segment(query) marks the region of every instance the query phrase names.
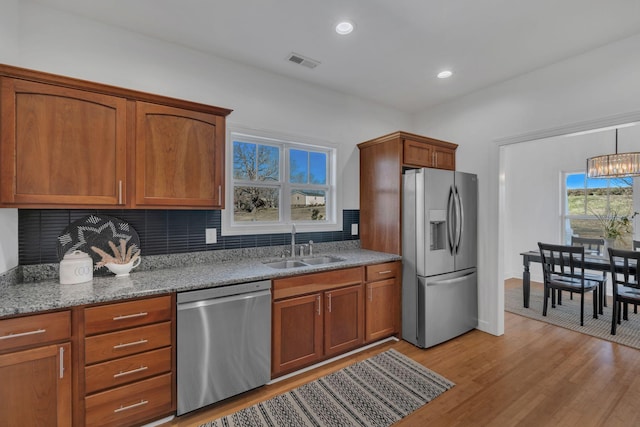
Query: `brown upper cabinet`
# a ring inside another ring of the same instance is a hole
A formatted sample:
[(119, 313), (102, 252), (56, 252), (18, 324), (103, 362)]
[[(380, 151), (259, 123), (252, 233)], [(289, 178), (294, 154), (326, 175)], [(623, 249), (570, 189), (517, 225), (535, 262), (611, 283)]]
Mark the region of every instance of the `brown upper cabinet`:
[(402, 172), (406, 169), (412, 169), (424, 167), (455, 170), (455, 153), (458, 146), (452, 143), (400, 131), (358, 144), (360, 151), (360, 239), (362, 248), (401, 255), (402, 244), (401, 239)]
[(4, 65), (0, 66), (0, 206), (28, 208), (58, 207), (71, 208), (193, 208), (224, 209), (224, 169), (225, 119), (231, 110)]
[(210, 114), (143, 102), (136, 102), (136, 206), (160, 206), (223, 207), (224, 183), (224, 117)]

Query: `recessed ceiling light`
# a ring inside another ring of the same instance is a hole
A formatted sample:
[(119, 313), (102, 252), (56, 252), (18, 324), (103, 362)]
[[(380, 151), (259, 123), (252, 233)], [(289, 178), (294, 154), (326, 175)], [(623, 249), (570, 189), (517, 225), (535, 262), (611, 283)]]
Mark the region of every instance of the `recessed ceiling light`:
[(336, 33), (340, 34), (341, 35), (346, 35), (351, 33), (354, 29), (354, 25), (352, 22), (346, 21), (342, 21), (337, 24), (335, 28)]
[(453, 73), (449, 70), (444, 70), (437, 74), (437, 77), (441, 79), (443, 79), (451, 77)]

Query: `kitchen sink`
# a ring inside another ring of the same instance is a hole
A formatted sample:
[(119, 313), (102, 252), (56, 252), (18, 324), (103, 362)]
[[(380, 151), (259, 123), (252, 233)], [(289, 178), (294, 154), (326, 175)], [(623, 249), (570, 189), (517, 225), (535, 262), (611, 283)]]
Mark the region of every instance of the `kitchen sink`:
[(337, 262), (343, 261), (343, 259), (337, 257), (329, 256), (318, 256), (320, 257), (304, 258), (300, 260), (303, 262), (309, 265), (319, 265)]
[(264, 262), (264, 265), (277, 269), (288, 269), (292, 268), (312, 266), (317, 265), (322, 265), (330, 263), (345, 261), (341, 258), (330, 256), (319, 256), (315, 257), (303, 258), (299, 260), (288, 260), (269, 262)]
[(306, 264), (300, 261), (294, 260), (286, 260), (284, 261), (269, 262), (263, 263), (266, 265), (272, 268), (279, 269), (284, 269), (300, 267), (308, 266), (308, 264)]

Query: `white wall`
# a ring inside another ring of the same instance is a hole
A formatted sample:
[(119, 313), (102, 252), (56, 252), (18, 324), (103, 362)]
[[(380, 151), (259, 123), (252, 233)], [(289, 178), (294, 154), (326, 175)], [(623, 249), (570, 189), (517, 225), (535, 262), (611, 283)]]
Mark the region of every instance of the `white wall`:
[[(0, 49), (0, 62), (23, 67), (229, 108), (235, 110), (227, 119), (230, 124), (328, 141), (338, 145), (338, 179), (344, 209), (358, 209), (359, 191), (359, 161), (357, 143), (398, 130), (409, 130), (410, 118), (407, 114), (335, 92), (171, 44), (97, 23), (77, 16), (63, 13), (23, 0), (0, 14), (0, 38), (14, 41), (15, 46)], [(17, 265), (17, 224), (9, 210), (0, 209), (0, 220), (7, 223), (9, 232), (0, 234), (0, 273)], [(301, 68), (300, 73), (313, 71)], [(5, 21), (13, 25), (4, 27)]]
[[(519, 232), (507, 230), (500, 225), (499, 194), (501, 181), (509, 178), (500, 176), (500, 151), (497, 140), (622, 114), (640, 111), (640, 80), (637, 75), (640, 68), (640, 36), (635, 36), (522, 76), (417, 114), (413, 128), (418, 133), (458, 143), (457, 169), (479, 174), (479, 221), (481, 225), (479, 236), (479, 302), (480, 329), (499, 335), (504, 332), (504, 297), (503, 293), (505, 272), (503, 252), (506, 246), (498, 240), (508, 233)], [(509, 163), (509, 159), (502, 159), (503, 164)], [(456, 78), (463, 78), (463, 74), (459, 72)], [(534, 215), (527, 213), (529, 219)]]

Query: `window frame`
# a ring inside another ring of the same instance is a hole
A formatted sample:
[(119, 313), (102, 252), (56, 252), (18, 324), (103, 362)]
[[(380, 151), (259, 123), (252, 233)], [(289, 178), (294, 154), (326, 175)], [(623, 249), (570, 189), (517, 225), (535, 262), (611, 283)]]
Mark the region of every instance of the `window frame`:
[[(562, 241), (566, 244), (571, 244), (571, 235), (569, 232), (570, 227), (569, 226), (568, 221), (572, 219), (583, 220), (597, 220), (596, 216), (586, 212), (587, 205), (585, 200), (585, 214), (569, 214), (568, 211), (567, 180), (568, 176), (581, 174), (585, 175), (585, 191), (588, 187), (586, 185), (587, 180), (586, 173), (583, 169), (579, 171), (563, 171), (561, 174), (561, 189), (560, 196), (562, 200), (560, 220), (562, 233)], [(638, 182), (639, 180), (633, 179), (632, 187), (632, 202), (633, 210), (636, 211), (639, 202), (638, 193)], [(607, 179), (607, 200), (606, 205), (607, 209), (607, 213), (609, 213), (611, 208), (611, 194), (609, 190), (612, 188), (610, 179)], [(634, 225), (634, 236), (637, 234), (635, 224)]]
[[(221, 234), (226, 236), (260, 234), (290, 233), (294, 223), (297, 232), (319, 232), (342, 231), (342, 219), (339, 192), (336, 179), (337, 175), (338, 146), (330, 142), (303, 137), (227, 124), (226, 141), (226, 168), (225, 175), (226, 181), (225, 204), (226, 208), (222, 210), (222, 225)], [(269, 184), (259, 181), (243, 181), (253, 186), (279, 187), (281, 196), (279, 204), (279, 222), (234, 222), (234, 184), (244, 182), (233, 177), (233, 150), (234, 141), (239, 139), (246, 142), (280, 147), (280, 165), (279, 169), (280, 179), (278, 183)], [(327, 155), (326, 185), (289, 183), (289, 149), (298, 149), (310, 152), (321, 152)], [(322, 221), (291, 221), (290, 210), (285, 208), (291, 205), (291, 189), (319, 189), (320, 186), (325, 190), (325, 207), (327, 219)]]

